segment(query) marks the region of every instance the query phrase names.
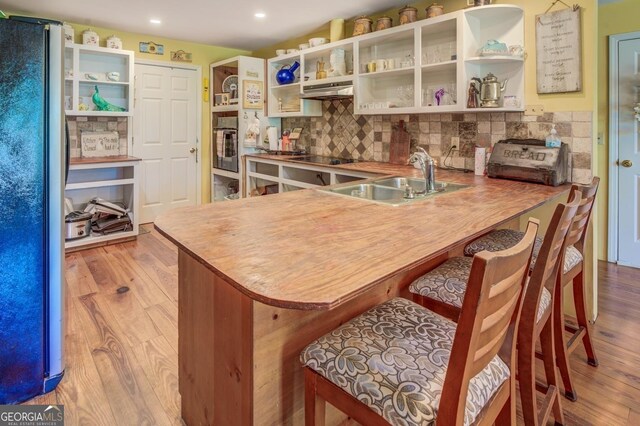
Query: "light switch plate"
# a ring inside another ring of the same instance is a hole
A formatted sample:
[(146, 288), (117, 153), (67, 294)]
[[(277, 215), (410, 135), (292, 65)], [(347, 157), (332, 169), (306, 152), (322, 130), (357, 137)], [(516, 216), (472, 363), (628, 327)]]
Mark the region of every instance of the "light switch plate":
[(527, 105), (525, 109), (524, 115), (533, 116), (542, 116), (544, 113), (544, 107), (541, 105)]

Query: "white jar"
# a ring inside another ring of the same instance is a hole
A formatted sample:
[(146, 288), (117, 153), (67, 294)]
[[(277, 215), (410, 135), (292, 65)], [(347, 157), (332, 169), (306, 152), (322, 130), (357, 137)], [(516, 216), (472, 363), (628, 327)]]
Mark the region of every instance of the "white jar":
[(114, 35), (113, 35), (106, 39), (106, 46), (107, 48), (118, 49), (122, 49), (122, 43), (121, 39)]
[(88, 29), (83, 32), (83, 44), (86, 45), (99, 46), (99, 38), (98, 34), (90, 29)]
[(66, 23), (65, 22), (63, 26), (65, 37), (65, 43), (69, 44), (73, 44), (74, 42), (74, 28), (70, 25)]

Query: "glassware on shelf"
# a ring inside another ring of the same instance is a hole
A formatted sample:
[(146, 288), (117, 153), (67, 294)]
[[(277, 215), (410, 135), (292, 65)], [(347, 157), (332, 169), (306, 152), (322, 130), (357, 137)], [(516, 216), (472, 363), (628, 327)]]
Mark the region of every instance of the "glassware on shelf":
[(397, 105), (399, 107), (412, 107), (414, 98), (414, 87), (412, 83), (407, 85), (399, 85), (397, 88), (397, 100), (398, 98)]
[(400, 66), (402, 68), (406, 68), (413, 67), (415, 63), (414, 56), (410, 53), (409, 53), (403, 57), (401, 61)]
[(422, 104), (424, 106), (448, 106), (457, 104), (457, 96), (455, 83), (447, 83), (449, 84), (431, 85), (424, 87), (421, 92)]
[(456, 41), (443, 42), (443, 43), (427, 45), (424, 50), (422, 58), (424, 64), (434, 64), (451, 61), (457, 59), (457, 53), (456, 51), (457, 45)]
[(426, 63), (429, 64), (433, 64), (441, 62), (441, 46), (439, 45), (430, 45), (426, 47), (425, 51), (425, 55)]
[(456, 41), (449, 41), (447, 44), (447, 61), (454, 60), (458, 59), (457, 58), (457, 50), (456, 52), (457, 45)]
[(422, 89), (422, 105), (425, 106), (433, 106), (434, 96), (433, 90), (431, 88), (427, 87)]

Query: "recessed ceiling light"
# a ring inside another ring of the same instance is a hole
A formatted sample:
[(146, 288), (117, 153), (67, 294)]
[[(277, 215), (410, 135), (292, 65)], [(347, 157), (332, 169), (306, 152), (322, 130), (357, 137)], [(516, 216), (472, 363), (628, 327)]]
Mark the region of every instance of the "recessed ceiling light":
[(162, 21), (159, 19), (150, 19), (149, 22), (153, 24), (161, 24)]
[(257, 18), (264, 18), (266, 17), (266, 13), (262, 12), (258, 12), (253, 15)]

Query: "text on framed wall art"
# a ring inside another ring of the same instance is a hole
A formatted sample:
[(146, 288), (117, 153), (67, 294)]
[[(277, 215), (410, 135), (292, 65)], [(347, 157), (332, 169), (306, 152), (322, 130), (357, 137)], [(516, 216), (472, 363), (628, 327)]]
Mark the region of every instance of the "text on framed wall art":
[(541, 94), (550, 93), (577, 92), (582, 90), (581, 14), (581, 7), (574, 7), (555, 12), (551, 12), (536, 16), (536, 50), (537, 92)]

